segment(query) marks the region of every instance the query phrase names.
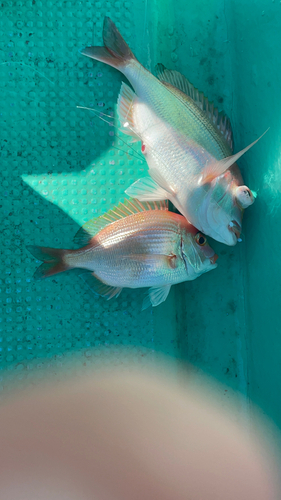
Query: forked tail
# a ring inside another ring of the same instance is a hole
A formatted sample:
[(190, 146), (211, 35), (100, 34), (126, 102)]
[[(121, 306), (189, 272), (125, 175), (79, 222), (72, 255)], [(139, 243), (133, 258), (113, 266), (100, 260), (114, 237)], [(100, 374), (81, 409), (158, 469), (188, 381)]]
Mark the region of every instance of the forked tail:
[(126, 66), (130, 60), (135, 60), (135, 57), (131, 51), (129, 47), (123, 38), (114, 24), (109, 17), (105, 17), (104, 21), (103, 30), (103, 35), (104, 47), (93, 46), (84, 48), (80, 52), (82, 54), (107, 64), (122, 71), (122, 67)]
[(41, 247), (33, 245), (30, 245), (26, 247), (29, 252), (37, 259), (43, 262), (37, 269), (34, 274), (34, 279), (39, 280), (63, 272), (71, 267), (64, 262), (64, 256), (67, 250), (45, 247)]

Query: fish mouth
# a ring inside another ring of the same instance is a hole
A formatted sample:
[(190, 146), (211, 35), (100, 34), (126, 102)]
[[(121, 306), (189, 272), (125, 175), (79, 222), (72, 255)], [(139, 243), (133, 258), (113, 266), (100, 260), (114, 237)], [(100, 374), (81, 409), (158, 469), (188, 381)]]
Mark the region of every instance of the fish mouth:
[(242, 229), (240, 225), (236, 220), (232, 220), (229, 224), (228, 227), (229, 231), (233, 233), (236, 237), (238, 239), (240, 238), (241, 232)]
[(218, 258), (218, 255), (216, 254), (214, 254), (214, 256), (210, 258), (210, 261), (213, 266), (216, 262)]

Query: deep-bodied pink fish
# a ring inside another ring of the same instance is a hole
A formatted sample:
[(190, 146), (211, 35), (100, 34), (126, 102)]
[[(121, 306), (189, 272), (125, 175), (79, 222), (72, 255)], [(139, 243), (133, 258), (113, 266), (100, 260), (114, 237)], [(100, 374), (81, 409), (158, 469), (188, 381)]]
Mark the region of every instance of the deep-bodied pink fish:
[(240, 152), (232, 156), (232, 135), (229, 120), (212, 107), (206, 98), (201, 94), (179, 73), (166, 70), (162, 65), (158, 66), (159, 80), (155, 77), (139, 63), (111, 20), (105, 17), (103, 33), (104, 47), (88, 47), (82, 50), (82, 54), (110, 65), (122, 72), (133, 86), (135, 92), (123, 82), (118, 101), (118, 113), (124, 132), (133, 135), (142, 141), (142, 151), (148, 164), (150, 177), (137, 181), (125, 192), (130, 196), (143, 200), (169, 199), (188, 220), (201, 231), (219, 241), (231, 245), (236, 244), (241, 232), (243, 210), (254, 202), (254, 196), (248, 187), (243, 185), (242, 177), (238, 167), (234, 165), (237, 159), (249, 149), (256, 141)]
[(122, 289), (126, 287), (131, 288), (150, 287), (143, 307), (156, 306), (167, 298), (171, 285), (195, 279), (202, 274), (215, 268), (217, 256), (208, 244), (205, 237), (200, 233), (182, 216), (169, 211), (166, 202), (142, 203), (136, 200), (127, 200), (100, 217), (87, 222), (78, 232), (74, 240), (81, 248), (74, 250), (57, 249), (33, 246), (27, 246), (28, 250), (39, 260), (44, 261), (34, 274), (35, 279), (41, 279), (74, 268), (89, 270), (81, 275), (91, 289), (108, 299), (119, 295)]

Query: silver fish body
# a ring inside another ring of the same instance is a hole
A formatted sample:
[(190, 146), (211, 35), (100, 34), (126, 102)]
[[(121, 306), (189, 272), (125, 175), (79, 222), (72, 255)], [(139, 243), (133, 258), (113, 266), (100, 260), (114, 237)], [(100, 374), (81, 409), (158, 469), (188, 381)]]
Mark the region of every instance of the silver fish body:
[[(84, 268), (94, 271), (96, 277), (108, 285), (122, 287), (137, 288), (142, 287), (170, 285), (194, 279), (205, 271), (209, 269), (209, 262), (204, 259), (204, 255), (197, 257), (200, 253), (200, 247), (196, 243), (194, 237), (188, 230), (188, 225), (183, 217), (171, 212), (151, 210), (140, 215), (132, 215), (108, 226), (102, 230), (87, 247), (65, 256), (64, 261), (70, 267)], [(214, 253), (210, 252), (212, 258)]]
[[(157, 79), (137, 61), (115, 26), (109, 18), (105, 18), (103, 35), (105, 47), (89, 47), (82, 50), (82, 54), (104, 62), (120, 70), (128, 79), (134, 88), (136, 95), (123, 83), (118, 102), (119, 117), (126, 133), (134, 135), (143, 142), (144, 147), (148, 148), (146, 157), (150, 174), (162, 189), (163, 197), (171, 200), (182, 214), (193, 224), (210, 236), (229, 245), (235, 245), (241, 231), (243, 209), (253, 203), (254, 198), (249, 188), (243, 185), (241, 174), (236, 176), (237, 167), (233, 170), (228, 170), (236, 161), (251, 146), (231, 157), (232, 142), (229, 138), (230, 131), (222, 125), (215, 126), (213, 117), (200, 108), (199, 103), (166, 81), (165, 84)], [(141, 200), (153, 200), (152, 192), (150, 198), (138, 184), (138, 189), (129, 189), (126, 193)], [(217, 188), (220, 183), (220, 191), (225, 184), (227, 179), (227, 186), (224, 193), (225, 203), (217, 203)], [(155, 199), (159, 199), (156, 188), (154, 194)], [(220, 177), (227, 172), (227, 176), (221, 181)], [(200, 208), (203, 199), (204, 210)], [(154, 176), (152, 170), (160, 175)], [(197, 192), (192, 195), (193, 188)], [(180, 169), (181, 177), (177, 176)]]
[[(182, 134), (175, 133), (171, 126), (154, 118), (154, 114), (149, 107), (135, 98), (134, 105), (134, 126), (143, 142), (142, 150), (145, 158), (150, 168), (150, 174), (156, 181), (155, 188), (148, 197), (147, 189), (142, 189), (143, 180), (139, 181), (125, 192), (142, 200), (158, 199), (158, 184), (166, 191), (162, 195), (160, 189), (160, 197), (168, 198), (185, 217), (200, 231), (223, 243), (234, 246), (240, 234), (242, 224), (243, 208), (236, 203), (235, 196), (238, 187), (237, 180), (239, 173), (235, 175), (235, 170), (228, 171), (214, 179), (209, 183), (200, 184), (200, 176), (202, 172), (202, 166), (212, 162), (214, 158), (208, 151), (188, 137)], [(237, 233), (233, 232), (237, 227)]]
[[(170, 125), (173, 129), (197, 143), (209, 152), (212, 156), (218, 160), (231, 155), (232, 151), (229, 145), (206, 115), (189, 96), (183, 95), (182, 101), (171, 91), (171, 87), (166, 86), (147, 70), (135, 59), (122, 68), (122, 72), (130, 82), (140, 102), (145, 103), (154, 113), (156, 121), (159, 117), (159, 123), (162, 122)], [(155, 126), (155, 119), (152, 125), (150, 126)]]
[(118, 295), (124, 287), (132, 288), (151, 287), (149, 291), (149, 302), (145, 301), (145, 307), (150, 304), (157, 305), (167, 298), (171, 285), (195, 279), (202, 274), (215, 268), (217, 256), (207, 243), (206, 238), (201, 234), (181, 215), (168, 211), (166, 203), (162, 202), (152, 204), (128, 200), (98, 219), (90, 221), (84, 225), (75, 238), (76, 243), (86, 244), (77, 250), (65, 250), (37, 247), (28, 248), (35, 257), (44, 262), (35, 273), (36, 278), (46, 277), (70, 269), (76, 268), (88, 270), (80, 275), (94, 291), (108, 298)]

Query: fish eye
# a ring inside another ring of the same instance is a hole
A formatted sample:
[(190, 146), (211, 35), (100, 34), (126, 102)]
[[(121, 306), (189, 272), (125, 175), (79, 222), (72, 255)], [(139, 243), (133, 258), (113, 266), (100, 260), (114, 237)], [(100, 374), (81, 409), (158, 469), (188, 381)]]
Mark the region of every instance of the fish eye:
[(206, 241), (205, 235), (204, 237), (201, 233), (197, 233), (197, 235), (195, 237), (196, 241), (200, 246), (204, 246), (205, 245), (207, 240)]
[(237, 203), (240, 208), (244, 209), (251, 205), (254, 201), (254, 196), (251, 191), (247, 186), (239, 186), (236, 190), (235, 194)]

